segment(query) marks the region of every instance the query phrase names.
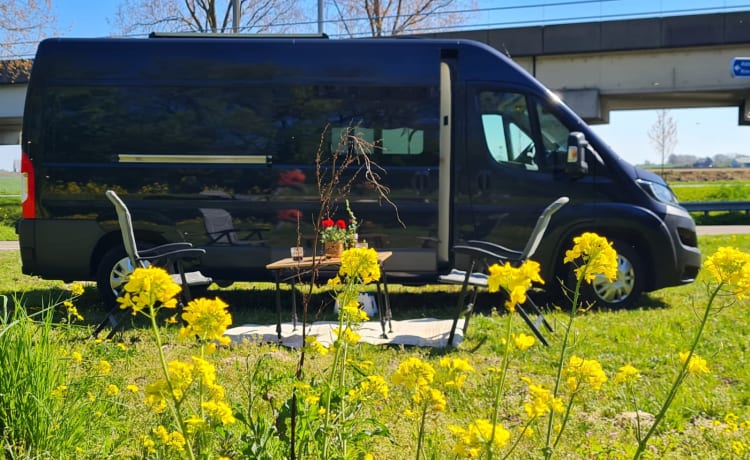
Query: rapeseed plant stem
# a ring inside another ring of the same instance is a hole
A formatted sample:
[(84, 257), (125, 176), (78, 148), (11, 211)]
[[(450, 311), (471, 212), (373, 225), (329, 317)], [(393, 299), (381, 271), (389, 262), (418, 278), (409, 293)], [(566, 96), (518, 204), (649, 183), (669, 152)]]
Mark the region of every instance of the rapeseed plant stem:
[[(582, 276), (577, 276), (576, 286), (574, 291), (571, 309), (561, 347), (560, 354), (557, 364), (555, 383), (553, 390), (553, 397), (557, 397), (559, 392), (567, 349), (574, 320), (577, 312), (577, 308), (580, 297), (580, 291), (582, 283), (586, 276), (586, 270), (587, 266), (585, 265), (581, 273)], [(558, 435), (554, 445), (552, 443), (552, 436), (554, 429), (554, 409), (549, 412), (545, 445), (543, 451), (545, 459), (551, 458), (555, 446), (561, 437), (562, 430)], [(565, 413), (569, 412), (570, 405)]]
[(179, 409), (180, 405), (180, 401), (174, 396), (174, 390), (163, 349), (161, 335), (160, 337), (159, 327), (156, 321), (156, 312), (152, 303), (148, 308), (148, 313), (158, 352), (158, 355), (169, 393), (173, 403), (168, 405), (173, 416), (176, 421), (181, 434), (185, 437), (188, 455), (191, 460), (195, 459), (192, 447), (192, 443), (188, 440), (185, 422)]
[(652, 435), (654, 434), (658, 426), (664, 418), (686, 376), (689, 374), (691, 362), (708, 320), (712, 305), (716, 297), (724, 286), (724, 282), (720, 282), (717, 286), (711, 293), (697, 331), (694, 337), (686, 358), (661, 408), (655, 417), (651, 426), (643, 438), (638, 439), (638, 444), (637, 449), (633, 456), (634, 460), (639, 459), (644, 452)]
[(493, 401), (492, 426), (490, 438), (487, 441), (487, 456), (488, 460), (492, 460), (494, 457), (494, 447), (493, 442), (496, 433), (499, 414), (500, 396), (503, 389), (509, 363), (510, 354), (511, 334), (513, 313), (509, 312), (507, 313), (508, 321), (505, 342), (505, 346), (502, 370), (499, 380), (494, 390)]

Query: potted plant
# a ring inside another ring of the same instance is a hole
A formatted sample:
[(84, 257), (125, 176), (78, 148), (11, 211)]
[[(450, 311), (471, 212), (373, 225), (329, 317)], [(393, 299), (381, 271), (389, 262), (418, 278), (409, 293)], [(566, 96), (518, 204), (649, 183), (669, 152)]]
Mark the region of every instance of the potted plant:
[(334, 220), (330, 217), (325, 219), (321, 222), (321, 233), (320, 231), (321, 240), (324, 244), (325, 252), (325, 256), (334, 258), (340, 257), (343, 250), (356, 246), (357, 240), (357, 220), (350, 207), (347, 200), (346, 205), (350, 218), (348, 223), (342, 219)]

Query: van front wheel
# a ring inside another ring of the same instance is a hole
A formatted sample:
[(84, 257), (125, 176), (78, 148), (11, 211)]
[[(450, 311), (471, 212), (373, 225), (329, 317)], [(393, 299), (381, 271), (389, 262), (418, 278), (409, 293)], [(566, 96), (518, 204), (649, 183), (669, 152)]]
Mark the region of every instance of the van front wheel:
[(102, 258), (98, 266), (96, 275), (97, 287), (104, 303), (109, 308), (114, 308), (117, 304), (116, 300), (122, 293), (124, 285), (134, 268), (123, 247), (114, 247), (106, 252)]

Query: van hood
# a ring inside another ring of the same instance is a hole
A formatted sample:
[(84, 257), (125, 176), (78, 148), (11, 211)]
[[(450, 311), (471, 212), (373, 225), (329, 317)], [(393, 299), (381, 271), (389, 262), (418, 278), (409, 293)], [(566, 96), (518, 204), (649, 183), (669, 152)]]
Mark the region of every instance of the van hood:
[(632, 166), (633, 170), (635, 174), (636, 178), (655, 183), (660, 184), (667, 185), (666, 181), (662, 177), (655, 173)]

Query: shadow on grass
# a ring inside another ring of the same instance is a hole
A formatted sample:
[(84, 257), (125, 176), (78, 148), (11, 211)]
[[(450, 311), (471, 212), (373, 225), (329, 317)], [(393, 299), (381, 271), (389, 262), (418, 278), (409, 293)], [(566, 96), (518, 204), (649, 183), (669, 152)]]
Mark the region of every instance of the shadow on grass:
[[(272, 284), (266, 284), (259, 287), (251, 283), (241, 287), (215, 288), (193, 293), (194, 297), (221, 298), (228, 306), (233, 319), (232, 326), (238, 326), (245, 324), (275, 324), (278, 316), (276, 305), (276, 291)], [(411, 292), (400, 290), (397, 286), (389, 295), (393, 320), (426, 318), (449, 319), (455, 316), (459, 293), (454, 291), (441, 291), (428, 286), (424, 288), (424, 292)], [(70, 290), (55, 287), (43, 289), (32, 289), (20, 294), (0, 292), (9, 298), (8, 306), (14, 306), (14, 298), (32, 312), (57, 303), (56, 320), (63, 321), (67, 312), (61, 303), (71, 298)], [(90, 327), (92, 331), (107, 318), (110, 308), (104, 304), (96, 288), (87, 284), (82, 295), (73, 301), (84, 320), (76, 324)], [(307, 321), (336, 321), (333, 298), (329, 292), (319, 292), (309, 296)], [(478, 294), (474, 311), (474, 315), (490, 315), (494, 309), (504, 312), (504, 298), (497, 293), (491, 294), (485, 291)], [(281, 304), (281, 319), (284, 323), (292, 319), (292, 299), (290, 286), (282, 286), (279, 296)], [(632, 309), (663, 309), (671, 306), (661, 300), (644, 294)], [(131, 316), (119, 315), (126, 329), (151, 327), (144, 315)], [(298, 290), (297, 299), (297, 315), (300, 322), (303, 318), (303, 305), (301, 295)], [(163, 309), (159, 319), (161, 325), (170, 317), (180, 312)], [(544, 297), (534, 296), (539, 305), (546, 305)], [(109, 326), (99, 335), (103, 338), (108, 334)], [(591, 313), (606, 311), (595, 307)]]

